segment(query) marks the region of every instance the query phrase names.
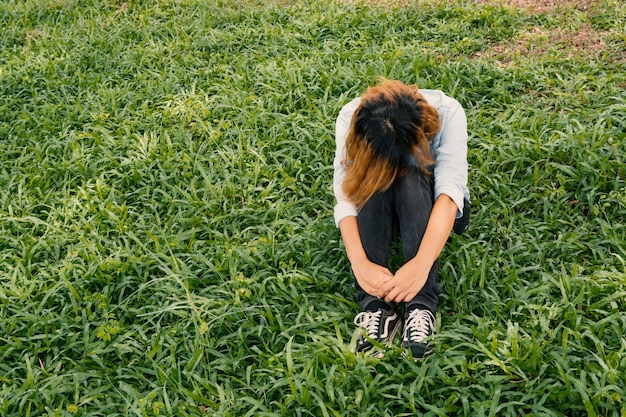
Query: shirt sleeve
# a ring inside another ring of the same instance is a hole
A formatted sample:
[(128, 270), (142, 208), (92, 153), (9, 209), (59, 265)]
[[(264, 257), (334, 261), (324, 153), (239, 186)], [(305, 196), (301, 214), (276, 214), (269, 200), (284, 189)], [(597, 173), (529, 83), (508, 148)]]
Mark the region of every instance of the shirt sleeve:
[(346, 138), (350, 127), (352, 117), (361, 100), (355, 99), (343, 107), (336, 121), (335, 131), (336, 149), (333, 165), (334, 166), (333, 189), (336, 200), (336, 204), (334, 208), (334, 218), (337, 228), (342, 219), (349, 216), (357, 216), (357, 210), (356, 205), (350, 202), (344, 194), (342, 185), (345, 178), (346, 172), (343, 162), (346, 154), (345, 145)]
[(435, 162), (434, 171), (434, 189), (435, 199), (444, 194), (450, 197), (458, 207), (457, 218), (462, 216), (465, 198), (469, 199), (469, 193), (467, 189), (468, 174), (467, 151), (467, 143), (468, 139), (466, 115), (460, 104), (454, 99), (447, 97), (450, 103), (442, 119), (442, 130), (439, 135), (438, 145), (434, 149)]

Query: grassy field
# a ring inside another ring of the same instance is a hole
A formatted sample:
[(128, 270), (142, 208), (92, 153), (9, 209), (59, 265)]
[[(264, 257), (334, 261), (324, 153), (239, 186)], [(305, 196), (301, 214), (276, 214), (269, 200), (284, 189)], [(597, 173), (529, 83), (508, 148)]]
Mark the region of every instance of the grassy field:
[[(580, 9), (570, 6), (533, 12), (504, 5), (466, 2), (403, 3), (403, 7), (382, 3), (303, 2), (52, 0), (1, 0), (0, 5), (0, 416), (17, 416), (626, 416), (626, 4), (620, 0), (600, 0)], [(466, 107), (470, 133), (470, 183), (474, 213), (468, 233), (454, 237), (441, 257), (442, 295), (434, 355), (416, 363), (402, 356), (400, 348), (391, 349), (381, 361), (352, 354), (355, 305), (351, 272), (332, 218), (332, 169), (334, 120), (340, 107), (381, 76), (446, 91)]]

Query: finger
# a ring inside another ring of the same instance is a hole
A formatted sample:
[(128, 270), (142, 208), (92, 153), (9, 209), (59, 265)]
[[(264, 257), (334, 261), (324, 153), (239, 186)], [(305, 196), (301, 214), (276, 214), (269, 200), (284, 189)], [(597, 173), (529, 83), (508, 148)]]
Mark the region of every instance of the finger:
[(410, 292), (404, 292), (404, 293), (398, 296), (396, 302), (410, 302), (416, 296)]
[(395, 296), (393, 301), (396, 302), (407, 302), (411, 301), (414, 297), (411, 290), (402, 288), (398, 291), (397, 292)]
[(393, 283), (389, 282), (385, 282), (380, 288), (380, 293), (384, 294), (385, 298), (386, 297), (390, 294), (393, 289)]
[(401, 290), (396, 287), (395, 287), (388, 291), (385, 297), (385, 301), (388, 302), (392, 302), (396, 301), (397, 298), (398, 300), (398, 296)]

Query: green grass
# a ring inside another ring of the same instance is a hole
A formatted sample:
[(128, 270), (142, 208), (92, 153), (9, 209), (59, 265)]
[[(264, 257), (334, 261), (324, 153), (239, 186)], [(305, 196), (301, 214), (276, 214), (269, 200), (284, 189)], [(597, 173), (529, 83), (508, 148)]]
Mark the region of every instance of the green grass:
[[(626, 416), (626, 125), (625, 4), (617, 0), (601, 0), (586, 12), (569, 9), (535, 15), (509, 7), (436, 2), (401, 8), (368, 4), (217, 1), (4, 0), (0, 7), (0, 416), (410, 416)], [(332, 219), (332, 168), (334, 119), (341, 106), (381, 75), (449, 92), (467, 108), (470, 136), (470, 182), (474, 211), (469, 232), (454, 237), (442, 255), (441, 278), (444, 291), (439, 311), (435, 354), (416, 364), (392, 348), (381, 361), (354, 356), (351, 349), (356, 308), (350, 270)], [(521, 53), (515, 43), (534, 28), (577, 30), (587, 24), (603, 38), (602, 46), (591, 51), (535, 39), (536, 53)]]

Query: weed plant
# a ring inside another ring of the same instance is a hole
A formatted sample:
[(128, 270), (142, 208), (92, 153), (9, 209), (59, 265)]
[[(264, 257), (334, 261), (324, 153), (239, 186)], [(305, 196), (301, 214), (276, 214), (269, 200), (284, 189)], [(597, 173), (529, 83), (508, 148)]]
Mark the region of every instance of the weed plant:
[[(626, 417), (626, 131), (625, 4), (617, 0), (600, 0), (585, 12), (570, 8), (536, 15), (510, 7), (459, 2), (407, 3), (300, 2), (55, 0), (3, 0), (0, 9), (0, 416), (607, 416)], [(352, 276), (332, 216), (332, 171), (334, 120), (340, 108), (381, 76), (446, 91), (466, 107), (470, 134), (472, 224), (464, 236), (454, 236), (441, 257), (442, 298), (434, 354), (417, 363), (392, 347), (381, 361), (357, 356), (351, 350), (356, 309)], [(547, 44), (528, 54), (514, 49), (520, 33), (536, 28), (576, 28), (588, 24), (602, 35), (602, 48), (592, 51)]]

